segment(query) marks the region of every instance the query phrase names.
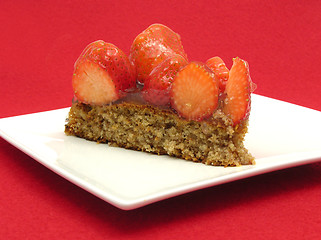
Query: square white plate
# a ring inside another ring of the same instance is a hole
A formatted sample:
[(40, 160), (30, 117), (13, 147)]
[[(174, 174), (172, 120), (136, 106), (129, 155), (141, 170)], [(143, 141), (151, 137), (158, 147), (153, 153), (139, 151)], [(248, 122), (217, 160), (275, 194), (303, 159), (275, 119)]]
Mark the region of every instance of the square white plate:
[(185, 193), (204, 188), (260, 174), (290, 167), (321, 161), (321, 112), (261, 96), (252, 94), (252, 108), (249, 131), (245, 143), (250, 152), (256, 157), (256, 165), (237, 167), (215, 167), (183, 160), (166, 156), (161, 156), (113, 147), (103, 144), (99, 144), (64, 134), (64, 124), (69, 108), (0, 119), (0, 135), (10, 143), (53, 171), (86, 190), (117, 207), (126, 210), (134, 209), (148, 204)]

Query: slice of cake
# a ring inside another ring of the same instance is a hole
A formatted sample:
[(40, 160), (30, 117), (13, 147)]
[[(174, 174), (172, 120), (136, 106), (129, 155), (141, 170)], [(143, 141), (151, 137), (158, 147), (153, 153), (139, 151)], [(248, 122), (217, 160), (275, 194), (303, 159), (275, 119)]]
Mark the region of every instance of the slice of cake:
[(75, 69), (72, 80), (75, 98), (71, 107), (65, 129), (66, 134), (108, 144), (114, 146), (159, 154), (163, 154), (216, 166), (235, 166), (247, 164), (254, 164), (254, 158), (243, 145), (244, 138), (248, 127), (250, 107), (250, 94), (255, 88), (250, 78), (248, 64), (239, 58), (233, 59), (233, 65), (229, 71), (220, 57), (214, 57), (208, 60), (205, 64), (197, 62), (189, 62), (181, 44), (179, 35), (175, 33), (164, 25), (154, 24), (137, 36), (132, 45), (129, 57), (114, 45), (100, 40), (88, 45), (75, 63)]

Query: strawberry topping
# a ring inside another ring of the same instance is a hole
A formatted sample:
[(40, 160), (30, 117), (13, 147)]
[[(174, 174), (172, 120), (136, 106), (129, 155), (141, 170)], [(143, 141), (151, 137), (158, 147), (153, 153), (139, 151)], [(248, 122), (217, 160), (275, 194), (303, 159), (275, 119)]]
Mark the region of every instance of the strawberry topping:
[(72, 80), (72, 83), (75, 95), (80, 102), (99, 105), (107, 104), (124, 96), (128, 92), (132, 91), (136, 86), (136, 76), (134, 67), (129, 61), (128, 57), (118, 48), (114, 45), (100, 40), (92, 43), (87, 46), (78, 59), (75, 64), (75, 68)]
[(191, 120), (199, 121), (210, 118), (216, 109), (220, 108), (232, 121), (234, 126), (248, 117), (250, 110), (251, 94), (257, 86), (251, 81), (247, 62), (237, 57), (233, 59), (233, 65), (230, 71), (220, 57), (213, 57), (207, 60), (206, 64), (195, 62), (188, 63), (187, 56), (181, 44), (180, 36), (169, 28), (160, 24), (153, 24), (136, 37), (131, 47), (129, 57), (120, 49), (114, 45), (100, 40), (93, 42), (86, 47), (76, 62), (72, 81), (75, 97), (82, 103), (97, 105), (104, 105), (114, 102), (132, 92), (152, 105), (168, 107), (177, 112), (179, 116)]
[(161, 63), (156, 67), (155, 67), (151, 73), (145, 81), (142, 91), (143, 96), (146, 101), (155, 105), (159, 105), (166, 106), (170, 104), (170, 97), (169, 92), (174, 78), (179, 70), (183, 67), (187, 65), (187, 60), (180, 55), (176, 54), (166, 59), (166, 60)]
[(221, 92), (224, 92), (227, 80), (228, 80), (229, 74), (229, 70), (226, 66), (222, 59), (220, 57), (216, 56), (211, 58), (206, 61), (206, 65), (215, 73), (219, 82), (219, 87)]
[(187, 56), (182, 46), (180, 36), (176, 33), (166, 26), (161, 24), (154, 24), (150, 26), (136, 37), (131, 47), (130, 52), (129, 58), (131, 62), (135, 65), (137, 72), (138, 83), (143, 83), (148, 76), (155, 67), (169, 57), (177, 53), (187, 59)]
[(179, 115), (190, 120), (195, 120), (199, 121), (206, 118), (210, 117), (218, 106), (218, 85), (214, 75), (205, 65), (193, 62), (189, 64), (178, 73), (175, 78), (171, 90), (171, 104), (174, 109), (179, 113)]
[(249, 73), (249, 67), (247, 62), (237, 57), (233, 59), (233, 65), (231, 69), (229, 74), (229, 78), (227, 82), (225, 91), (227, 95), (223, 109), (224, 113), (228, 115), (232, 120), (234, 125), (238, 124), (241, 120), (248, 117), (250, 110), (251, 98), (250, 94), (254, 91), (255, 87), (251, 80)]
[(79, 62), (74, 72), (73, 79), (73, 86), (75, 95), (79, 101), (90, 104), (101, 105), (114, 101), (118, 99), (118, 93), (116, 89), (112, 79), (108, 73), (102, 68), (97, 64), (87, 60)]

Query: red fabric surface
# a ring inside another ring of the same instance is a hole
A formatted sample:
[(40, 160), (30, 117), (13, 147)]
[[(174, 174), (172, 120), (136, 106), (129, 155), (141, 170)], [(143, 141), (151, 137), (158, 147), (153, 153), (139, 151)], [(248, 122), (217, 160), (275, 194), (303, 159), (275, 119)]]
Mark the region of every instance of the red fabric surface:
[[(131, 44), (136, 35), (153, 23), (163, 23), (179, 33), (190, 60), (204, 61), (215, 55), (221, 56), (230, 68), (233, 57), (238, 56), (249, 61), (252, 79), (258, 86), (256, 93), (311, 108), (321, 111), (320, 83), (321, 49), (321, 2), (317, 0), (305, 1), (152, 1), (9, 1), (0, 1), (0, 78), (1, 118), (11, 116), (60, 108), (70, 106), (72, 97), (71, 79), (73, 64), (83, 49), (89, 42), (100, 39), (113, 43), (128, 53)], [(321, 232), (321, 164), (317, 163), (279, 171), (226, 184), (183, 195), (131, 211), (124, 211), (116, 208), (63, 179), (0, 138), (0, 237), (6, 239), (207, 239), (319, 239)]]

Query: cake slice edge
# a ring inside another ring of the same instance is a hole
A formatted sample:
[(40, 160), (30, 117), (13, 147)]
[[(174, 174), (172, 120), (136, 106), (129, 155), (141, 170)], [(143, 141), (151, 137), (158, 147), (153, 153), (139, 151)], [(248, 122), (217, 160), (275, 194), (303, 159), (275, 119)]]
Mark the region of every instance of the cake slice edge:
[(240, 125), (232, 126), (229, 118), (220, 110), (216, 111), (210, 121), (191, 121), (181, 118), (176, 114), (169, 110), (157, 108), (150, 105), (144, 105), (133, 103), (123, 103), (100, 106), (94, 106), (76, 102), (72, 104), (65, 127), (65, 131), (66, 135), (70, 135), (114, 146), (157, 154), (161, 155), (165, 154), (170, 156), (216, 166), (235, 166), (255, 164), (254, 158), (245, 147), (243, 142), (248, 126), (248, 119), (244, 120)]

